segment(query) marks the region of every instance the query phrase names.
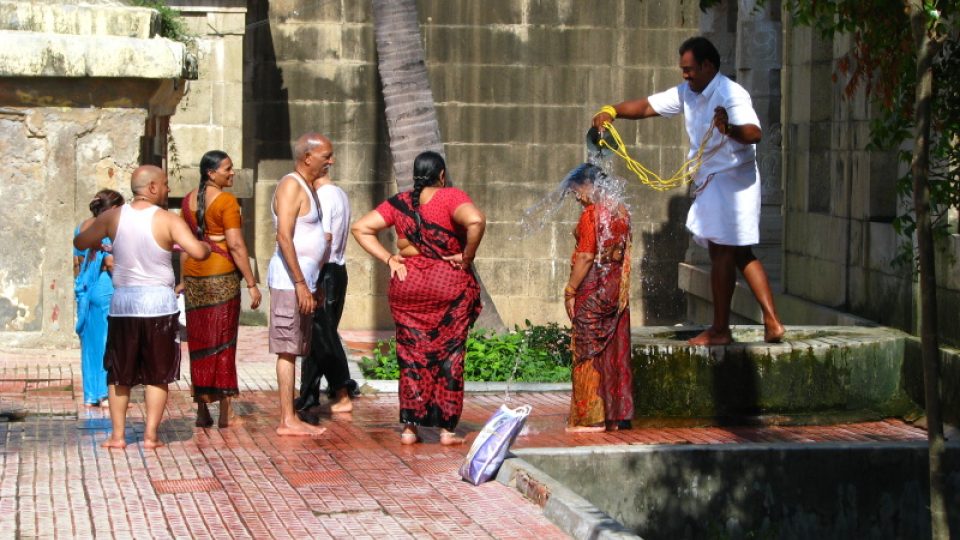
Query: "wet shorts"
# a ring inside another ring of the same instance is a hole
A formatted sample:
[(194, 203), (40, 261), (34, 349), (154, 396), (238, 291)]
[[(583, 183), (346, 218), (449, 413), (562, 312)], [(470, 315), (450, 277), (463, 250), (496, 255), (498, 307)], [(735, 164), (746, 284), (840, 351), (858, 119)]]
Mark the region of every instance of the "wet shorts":
[(178, 313), (169, 315), (142, 317), (109, 316), (107, 343), (104, 358), (108, 384), (124, 386), (147, 385), (161, 385), (180, 380), (180, 351)]
[(275, 354), (286, 354), (298, 356), (305, 356), (310, 352), (311, 329), (313, 314), (302, 315), (299, 310), (295, 290), (278, 289), (270, 288), (269, 352)]

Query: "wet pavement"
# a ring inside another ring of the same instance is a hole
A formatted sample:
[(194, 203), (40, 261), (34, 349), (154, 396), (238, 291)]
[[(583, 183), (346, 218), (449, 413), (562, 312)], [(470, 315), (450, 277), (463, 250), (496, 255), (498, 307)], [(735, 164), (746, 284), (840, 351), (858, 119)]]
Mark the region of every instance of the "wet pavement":
[[(25, 350), (0, 352), (0, 498), (0, 538), (184, 537), (197, 538), (564, 538), (566, 534), (543, 517), (540, 508), (514, 490), (495, 481), (475, 487), (460, 480), (456, 472), (469, 446), (441, 447), (436, 430), (423, 430), (424, 443), (413, 446), (400, 445), (396, 394), (382, 392), (357, 398), (353, 413), (332, 415), (321, 410), (321, 421), (329, 430), (319, 438), (281, 438), (273, 434), (278, 412), (274, 357), (266, 352), (266, 328), (242, 326), (238, 354), (241, 395), (235, 400), (238, 424), (226, 429), (194, 427), (195, 407), (189, 395), (189, 368), (185, 362), (181, 382), (171, 386), (170, 402), (159, 433), (166, 446), (153, 452), (142, 448), (143, 413), (142, 390), (135, 391), (128, 426), (128, 448), (112, 451), (98, 447), (111, 428), (105, 410), (83, 407), (78, 350)], [(926, 439), (926, 432), (897, 420), (827, 426), (777, 427), (644, 428), (604, 434), (567, 434), (564, 429), (569, 392), (468, 393), (459, 431), (471, 441), (491, 413), (504, 402), (513, 407), (529, 403), (534, 410), (515, 447), (556, 447), (619, 444), (716, 444), (754, 442), (889, 441)], [(347, 344), (362, 347), (372, 336), (344, 332)]]

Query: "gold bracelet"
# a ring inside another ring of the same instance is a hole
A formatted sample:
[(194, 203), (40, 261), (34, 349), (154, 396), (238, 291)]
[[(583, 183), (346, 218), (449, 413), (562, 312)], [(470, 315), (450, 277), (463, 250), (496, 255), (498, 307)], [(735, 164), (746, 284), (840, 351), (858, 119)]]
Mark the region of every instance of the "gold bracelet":
[(609, 105), (603, 105), (599, 110), (594, 116), (595, 117), (600, 114), (605, 113), (611, 116), (611, 120), (615, 120), (617, 117), (617, 111), (613, 106)]
[(396, 254), (390, 254), (386, 260), (385, 259), (385, 264), (389, 266), (389, 263), (391, 260), (395, 255)]
[(571, 297), (576, 295), (577, 291), (578, 290), (571, 287), (571, 286), (567, 285), (564, 290), (564, 293), (565, 297)]

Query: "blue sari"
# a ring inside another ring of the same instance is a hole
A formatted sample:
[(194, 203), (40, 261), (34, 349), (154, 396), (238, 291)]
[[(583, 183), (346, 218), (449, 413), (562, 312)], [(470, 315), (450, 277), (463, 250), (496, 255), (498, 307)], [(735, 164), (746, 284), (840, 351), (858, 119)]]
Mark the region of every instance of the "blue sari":
[[(75, 280), (75, 297), (77, 305), (77, 320), (75, 329), (80, 339), (82, 360), (81, 365), (84, 404), (96, 405), (108, 397), (107, 376), (103, 360), (107, 337), (107, 316), (114, 289), (111, 276), (103, 267), (103, 262), (108, 254), (101, 250), (74, 250), (74, 255), (83, 258), (79, 272)], [(106, 238), (101, 242), (106, 245), (110, 245), (110, 239)], [(79, 234), (78, 226), (75, 234)]]

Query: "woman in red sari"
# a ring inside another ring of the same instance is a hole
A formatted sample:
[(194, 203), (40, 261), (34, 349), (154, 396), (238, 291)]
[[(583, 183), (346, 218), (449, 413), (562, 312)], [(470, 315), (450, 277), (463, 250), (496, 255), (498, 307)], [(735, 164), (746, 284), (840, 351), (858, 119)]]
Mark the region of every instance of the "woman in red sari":
[[(414, 160), (414, 190), (397, 194), (357, 221), (352, 227), (352, 233), (363, 248), (390, 268), (388, 299), (396, 327), (397, 356), (400, 368), (399, 395), (402, 444), (415, 444), (419, 439), (418, 426), (435, 426), (440, 428), (440, 443), (444, 445), (462, 444), (463, 439), (454, 433), (463, 405), (463, 366), (467, 333), (481, 311), (479, 285), (471, 266), (485, 229), (485, 217), (463, 190), (446, 186), (446, 173), (444, 159), (436, 152), (423, 152)], [(377, 233), (391, 226), (396, 229), (398, 253), (391, 253), (379, 241)]]
[(567, 430), (575, 432), (614, 430), (629, 427), (634, 411), (632, 395), (632, 377), (630, 365), (630, 331), (629, 290), (631, 235), (630, 215), (625, 206), (597, 186), (598, 181), (607, 179), (602, 169), (591, 164), (585, 164), (573, 171), (564, 182), (584, 208), (574, 234), (577, 242), (572, 259), (571, 273), (564, 291), (566, 311), (572, 323), (573, 370), (572, 374), (573, 390)]
[(228, 427), (230, 418), (230, 398), (239, 394), (235, 361), (240, 309), (240, 277), (245, 280), (251, 299), (251, 309), (258, 308), (261, 298), (249, 260), (241, 229), (240, 207), (236, 198), (223, 190), (232, 186), (235, 174), (231, 158), (221, 150), (208, 151), (200, 160), (200, 186), (183, 199), (181, 215), (199, 239), (206, 241), (211, 248), (211, 256), (202, 262), (181, 254), (181, 273), (184, 287), (191, 376), (193, 396), (198, 405), (196, 426), (209, 427), (213, 422), (207, 404), (220, 402), (218, 427)]

